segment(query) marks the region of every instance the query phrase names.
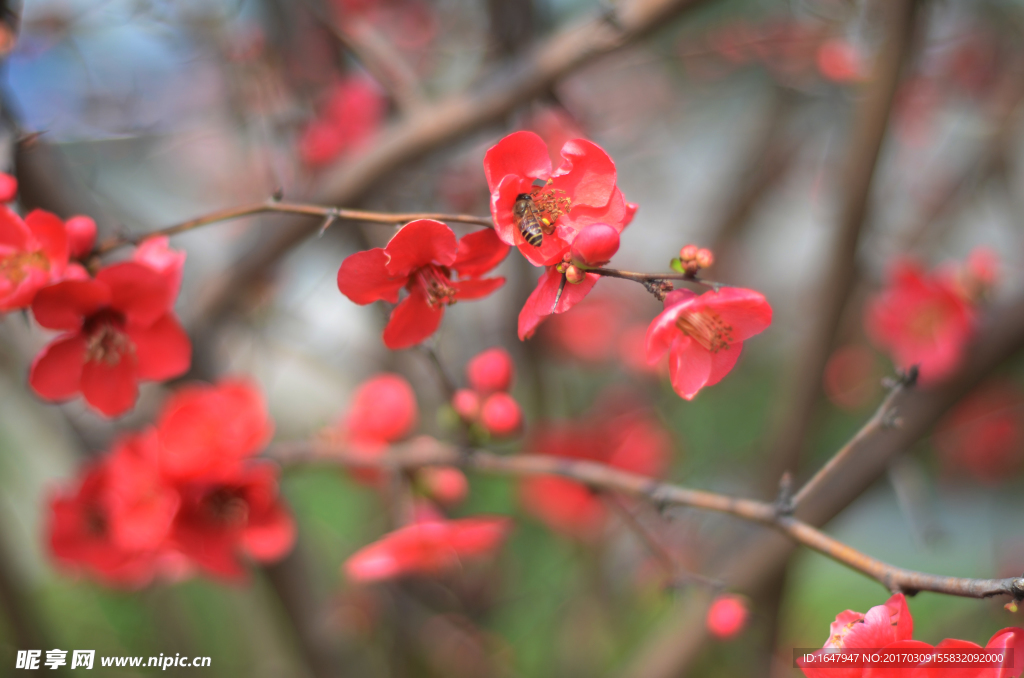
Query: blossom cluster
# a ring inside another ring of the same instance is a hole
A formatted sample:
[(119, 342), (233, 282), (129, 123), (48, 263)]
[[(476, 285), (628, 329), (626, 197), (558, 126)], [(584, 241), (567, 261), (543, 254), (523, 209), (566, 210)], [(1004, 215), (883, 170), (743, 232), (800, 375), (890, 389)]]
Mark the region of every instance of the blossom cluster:
[[(920, 651), (935, 649), (966, 650), (983, 649), (978, 644), (966, 640), (947, 639), (934, 646), (913, 639), (913, 620), (903, 594), (899, 593), (889, 598), (884, 604), (873, 607), (866, 613), (847, 610), (837, 616), (831, 625), (828, 639), (816, 655), (847, 649), (863, 648)], [(1002, 629), (993, 635), (984, 648), (994, 650), (1012, 649), (1001, 668), (981, 668), (959, 667), (931, 664), (918, 667), (902, 667), (890, 668), (866, 666), (838, 667), (824, 663), (819, 665), (801, 658), (797, 662), (807, 678), (902, 678), (906, 676), (928, 675), (937, 678), (1014, 678), (1020, 676), (1024, 649), (1024, 629), (1014, 627)]]
[(491, 348), (479, 354), (469, 361), (466, 370), (469, 388), (458, 389), (452, 399), (452, 407), (467, 425), (479, 424), (489, 435), (500, 438), (518, 434), (522, 424), (522, 413), (518, 403), (509, 393), (514, 376), (514, 367), (511, 356), (503, 348)]
[(247, 381), (228, 379), (216, 385), (197, 384), (180, 388), (166, 401), (155, 425), (120, 437), (109, 453), (87, 468), (73, 485), (57, 491), (51, 498), (48, 531), (50, 548), (57, 561), (67, 567), (88, 572), (111, 584), (140, 587), (157, 576), (177, 579), (199, 570), (227, 580), (245, 576), (243, 558), (269, 562), (286, 554), (295, 539), (294, 522), (278, 494), (276, 465), (252, 459), (272, 437), (273, 425), (259, 390)]

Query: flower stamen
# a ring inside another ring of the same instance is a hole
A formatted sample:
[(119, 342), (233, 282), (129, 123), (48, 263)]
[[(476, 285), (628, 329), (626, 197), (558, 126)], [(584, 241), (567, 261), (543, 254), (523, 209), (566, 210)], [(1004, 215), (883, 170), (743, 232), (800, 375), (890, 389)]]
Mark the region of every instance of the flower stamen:
[(713, 353), (728, 349), (733, 342), (732, 331), (732, 326), (726, 323), (714, 312), (708, 310), (704, 311), (681, 314), (676, 321), (676, 325), (680, 331), (690, 337), (705, 349)]
[(417, 270), (414, 277), (426, 294), (428, 303), (432, 306), (455, 304), (457, 291), (452, 285), (447, 271), (438, 266), (430, 265)]

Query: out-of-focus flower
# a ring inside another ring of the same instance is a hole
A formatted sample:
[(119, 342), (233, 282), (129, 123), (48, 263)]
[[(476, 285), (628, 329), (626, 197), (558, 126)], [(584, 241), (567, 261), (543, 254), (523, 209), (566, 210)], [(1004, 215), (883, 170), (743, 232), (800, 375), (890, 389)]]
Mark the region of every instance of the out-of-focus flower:
[(31, 307), (37, 322), (45, 328), (66, 331), (35, 357), (28, 382), (39, 396), (52, 401), (65, 400), (80, 392), (92, 407), (108, 417), (117, 416), (131, 410), (137, 397), (139, 380), (161, 381), (181, 375), (189, 368), (192, 344), (173, 313), (174, 294), (167, 276), (134, 261), (103, 268), (94, 279), (64, 281), (39, 290)]
[(239, 559), (244, 555), (258, 561), (270, 561), (278, 559), (290, 550), (295, 540), (295, 524), (277, 492), (277, 469), (269, 464), (254, 464), (237, 468), (229, 475), (223, 475), (206, 481), (195, 479), (180, 486), (182, 502), (173, 526), (172, 539), (174, 546), (206, 571), (225, 578), (238, 578), (244, 576), (244, 569)]
[(703, 387), (716, 384), (733, 368), (739, 357), (744, 341), (766, 329), (771, 324), (772, 310), (762, 294), (742, 288), (725, 288), (717, 292), (711, 290), (699, 296), (690, 290), (674, 290), (665, 298), (665, 309), (650, 325), (647, 335), (647, 355), (649, 363), (654, 364), (668, 352), (670, 356), (670, 375), (673, 386), (678, 395), (690, 401)]
[(384, 373), (375, 376), (361, 384), (353, 394), (351, 403), (343, 422), (343, 428), (347, 439), (361, 441), (378, 441), (384, 443), (394, 443), (408, 436), (416, 425), (418, 417), (418, 408), (414, 391), (408, 381), (399, 375), (391, 373)]
[(465, 474), (457, 468), (449, 467), (427, 467), (417, 472), (417, 479), (421, 488), (426, 495), (443, 505), (451, 505), (458, 504), (467, 496), (469, 488)]
[[(409, 294), (393, 311), (383, 334), (384, 343), (389, 349), (398, 350), (418, 344), (436, 331), (440, 324), (445, 307), (461, 300), (477, 299), (489, 295), (504, 283), (504, 278), (477, 278), (484, 273), (480, 261), (497, 263), (501, 251), (507, 252), (507, 247), (491, 235), (475, 236), (461, 252), (452, 230), (443, 223), (426, 219), (411, 222), (400, 229), (385, 248), (376, 248), (351, 255), (341, 265), (338, 275), (339, 290), (353, 302), (364, 305), (380, 300), (396, 303), (403, 287), (408, 288)], [(453, 271), (461, 276), (470, 275), (467, 279), (451, 280)]]
[(957, 473), (966, 471), (971, 476), (985, 483), (995, 483), (1006, 479), (1019, 471), (1024, 460), (1024, 394), (1014, 383), (999, 381), (984, 386), (967, 397), (950, 412), (939, 425), (934, 437), (935, 443), (948, 469)]
[(508, 391), (512, 384), (514, 368), (511, 356), (504, 348), (495, 347), (481, 352), (469, 361), (466, 368), (467, 379), (471, 388), (481, 394), (486, 394), (498, 391)]
[(157, 422), (158, 437), (160, 444), (160, 467), (166, 476), (177, 479), (206, 478), (232, 474), (242, 461), (255, 455), (267, 445), (273, 433), (273, 423), (268, 414), (266, 403), (259, 389), (246, 379), (223, 379), (217, 385), (191, 384), (178, 389), (164, 404)]
[(474, 391), (470, 389), (458, 389), (454, 395), (452, 401), (453, 408), (460, 417), (466, 421), (474, 421), (480, 416), (481, 401), (480, 396)]
[(309, 123), (303, 132), (299, 142), (299, 153), (304, 162), (311, 167), (323, 166), (361, 147), (379, 128), (386, 110), (386, 100), (376, 83), (363, 76), (351, 76), (333, 85), (324, 104), (319, 111), (317, 117)]
[(448, 521), (440, 520), (419, 523), (400, 528), (358, 551), (345, 562), (344, 570), (349, 579), (358, 582), (374, 582), (414, 575), (435, 576), (458, 568), (463, 560), (487, 556), (496, 551), (508, 533), (510, 525), (507, 518), (477, 517)]
[[(508, 135), (485, 153), (484, 167), (491, 196), (491, 210), (497, 235), (505, 243), (516, 246), (530, 262), (537, 266), (550, 266), (561, 261), (581, 229), (593, 223), (605, 223), (620, 232), (632, 219), (637, 206), (626, 202), (616, 184), (616, 170), (611, 158), (597, 145), (581, 139), (571, 140), (562, 147), (563, 164), (553, 173), (547, 146), (537, 134), (523, 131)], [(515, 222), (512, 209), (521, 195), (529, 195), (539, 217), (550, 222), (552, 233), (544, 235), (541, 245), (537, 247), (528, 243)]]
[(724, 594), (716, 597), (709, 608), (706, 619), (706, 626), (709, 632), (717, 638), (724, 640), (732, 638), (739, 634), (746, 626), (749, 617), (749, 613), (745, 599), (739, 596), (731, 594)]
[(941, 381), (957, 368), (963, 357), (965, 347), (975, 329), (976, 315), (973, 305), (959, 293), (947, 270), (928, 274), (916, 263), (906, 259), (895, 261), (889, 275), (888, 286), (868, 303), (865, 314), (865, 329), (872, 342), (889, 353), (898, 367), (904, 369), (918, 364), (920, 384), (929, 385)]
[(63, 222), (55, 215), (42, 210), (35, 210), (29, 213), (24, 220), (5, 206), (0, 206), (0, 312), (29, 307), (40, 289), (65, 277), (65, 272), (68, 268), (69, 250), (67, 235)]
[(848, 410), (855, 411), (873, 401), (880, 392), (882, 375), (876, 355), (869, 348), (859, 345), (847, 345), (836, 350), (829, 359), (826, 365), (823, 378), (824, 391), (829, 400), (839, 407)]
[(564, 109), (550, 106), (544, 106), (530, 115), (526, 126), (541, 137), (547, 146), (552, 166), (561, 163), (562, 159), (559, 151), (566, 143), (574, 139), (585, 139), (586, 135), (578, 124)]
[[(541, 427), (524, 448), (530, 453), (601, 462), (639, 475), (656, 476), (665, 470), (671, 455), (672, 443), (670, 436), (655, 418), (643, 410), (599, 407), (587, 419)], [(546, 476), (525, 479), (520, 486), (520, 500), (524, 508), (554, 529), (579, 539), (594, 540), (600, 535), (607, 517), (606, 506), (587, 487), (565, 478)]]
[(829, 80), (840, 83), (854, 82), (864, 78), (866, 69), (863, 57), (858, 49), (844, 38), (832, 38), (822, 43), (818, 49), (816, 60), (818, 69), (822, 76)]

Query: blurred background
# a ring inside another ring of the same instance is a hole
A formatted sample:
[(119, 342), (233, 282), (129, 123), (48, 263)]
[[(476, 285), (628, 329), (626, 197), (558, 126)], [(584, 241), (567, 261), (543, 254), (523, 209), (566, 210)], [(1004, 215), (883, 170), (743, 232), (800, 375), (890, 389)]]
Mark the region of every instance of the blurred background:
[[(491, 445), (500, 452), (537, 451), (536, 429), (557, 422), (591, 426), (608, 411), (640, 410), (666, 443), (663, 476), (688, 486), (771, 500), (784, 469), (804, 479), (852, 435), (877, 407), (893, 361), (867, 338), (862, 315), (896, 257), (914, 256), (925, 269), (963, 264), (978, 246), (998, 254), (998, 277), (976, 311), (985, 318), (1021, 293), (1024, 195), (1019, 109), (1024, 90), (1024, 3), (1017, 0), (722, 0), (647, 2), (665, 8), (644, 25), (644, 2), (577, 0), (33, 0), (6, 4), (0, 44), (4, 62), (1, 163), (19, 178), (21, 207), (94, 216), (103, 235), (143, 232), (224, 208), (263, 201), (280, 189), (286, 200), (378, 210), (489, 214), (483, 152), (511, 130), (531, 129), (546, 139), (555, 158), (564, 140), (585, 136), (609, 151), (625, 198), (640, 205), (613, 265), (632, 271), (663, 272), (685, 243), (712, 248), (717, 261), (707, 277), (764, 292), (775, 312), (771, 330), (749, 342), (734, 373), (690, 402), (675, 396), (665, 374), (644, 364), (642, 333), (662, 306), (637, 284), (607, 278), (574, 310), (546, 321), (532, 341), (518, 341), (515, 318), (540, 273), (514, 251), (497, 270), (509, 282), (486, 300), (452, 306), (433, 345), (460, 386), (467, 360), (485, 348), (503, 345), (516, 359), (514, 394), (525, 410), (525, 435)], [(494, 513), (515, 516), (515, 527), (499, 558), (448, 577), (367, 587), (347, 583), (338, 569), (349, 555), (392, 528), (382, 496), (335, 469), (288, 469), (281, 483), (300, 530), (296, 550), (281, 563), (253, 568), (245, 583), (202, 578), (119, 591), (57, 568), (45, 548), (47, 497), (122, 432), (152, 421), (168, 386), (148, 384), (131, 416), (103, 421), (76, 400), (60, 406), (41, 403), (26, 387), (27, 365), (51, 336), (17, 312), (0, 317), (0, 553), (5, 615), (0, 613), (0, 675), (12, 674), (16, 649), (96, 649), (100, 655), (206, 654), (213, 668), (176, 670), (222, 676), (793, 676), (792, 647), (820, 647), (836, 614), (881, 604), (889, 595), (881, 585), (803, 548), (743, 592), (752, 614), (742, 634), (720, 641), (704, 631), (705, 587), (670, 585), (647, 546), (613, 514), (588, 538), (553, 528), (524, 505), (515, 480), (470, 474), (470, 495), (451, 515)], [(351, 304), (336, 288), (338, 265), (352, 252), (386, 244), (393, 228), (339, 221), (318, 238), (314, 222), (266, 214), (208, 226), (171, 240), (189, 254), (177, 309), (195, 344), (192, 379), (247, 374), (265, 389), (279, 442), (310, 439), (342, 418), (357, 384), (381, 371), (399, 372), (414, 384), (421, 432), (451, 440), (455, 434), (444, 391), (428, 357), (418, 350), (389, 352), (379, 339), (388, 309)], [(889, 563), (935, 573), (979, 578), (1024, 573), (1020, 462), (1024, 461), (1024, 390), (1019, 336), (995, 364), (961, 379), (899, 455), (826, 525), (828, 533)], [(686, 568), (718, 579), (757, 529), (699, 511), (636, 506), (635, 515)], [(924, 594), (911, 599), (916, 638), (933, 643), (952, 636), (983, 644), (995, 630), (1021, 623), (998, 602)], [(523, 72), (543, 72), (552, 44), (618, 27), (625, 31), (620, 49), (598, 49), (523, 86)], [(447, 101), (483, 109), (507, 91), (511, 99), (446, 129)]]

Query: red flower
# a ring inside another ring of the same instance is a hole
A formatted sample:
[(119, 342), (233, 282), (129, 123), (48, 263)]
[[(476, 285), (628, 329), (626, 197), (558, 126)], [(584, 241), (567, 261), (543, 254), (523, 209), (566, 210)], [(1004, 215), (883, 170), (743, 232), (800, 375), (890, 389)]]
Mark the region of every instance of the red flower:
[(941, 422), (935, 435), (935, 443), (948, 469), (957, 474), (964, 472), (985, 483), (995, 483), (1006, 479), (1018, 471), (1024, 460), (1024, 395), (1016, 385), (1009, 381), (991, 383), (979, 389), (960, 402)]
[(67, 332), (46, 347), (33, 361), (29, 382), (38, 395), (50, 401), (65, 400), (81, 392), (89, 404), (106, 416), (117, 416), (131, 409), (136, 399), (140, 380), (162, 381), (182, 374), (189, 368), (191, 354), (190, 340), (172, 313), (174, 298), (168, 276), (138, 263), (127, 262), (104, 268), (94, 279), (65, 281), (41, 290), (32, 304), (33, 314), (42, 327)]
[(18, 183), (16, 178), (9, 174), (0, 172), (0, 202), (5, 203), (9, 203), (14, 201), (17, 195), (18, 187)]
[[(518, 321), (518, 333), (521, 341), (531, 337), (542, 320), (549, 315), (564, 313), (581, 301), (590, 291), (601, 277), (597, 274), (585, 272), (587, 267), (596, 267), (607, 263), (619, 248), (619, 232), (607, 224), (593, 224), (581, 229), (568, 254), (562, 254), (569, 259), (547, 269), (521, 310)], [(562, 288), (561, 298), (558, 297), (558, 289)], [(555, 307), (555, 298), (559, 301)]]
[(24, 220), (5, 206), (0, 206), (0, 312), (28, 307), (39, 290), (51, 283), (62, 279), (68, 266), (69, 250), (67, 235), (63, 222), (56, 216), (43, 210), (33, 210)]
[(92, 250), (95, 242), (97, 231), (96, 223), (90, 216), (73, 216), (64, 223), (69, 243), (70, 257), (75, 258), (82, 258)]
[(308, 124), (299, 141), (300, 156), (308, 166), (317, 167), (325, 165), (363, 145), (379, 128), (386, 112), (386, 101), (376, 83), (366, 77), (352, 76), (333, 86), (317, 117)]
[[(338, 274), (338, 289), (353, 302), (364, 305), (380, 300), (397, 303), (401, 287), (407, 287), (409, 294), (393, 311), (383, 334), (384, 344), (392, 350), (407, 348), (421, 342), (435, 332), (440, 324), (445, 307), (461, 300), (478, 299), (491, 293), (504, 283), (504, 278), (477, 279), (502, 259), (507, 249), (489, 230), (470, 234), (457, 243), (454, 233), (444, 223), (422, 219), (411, 222), (400, 229), (385, 248), (376, 248), (350, 255), (342, 264)], [(451, 280), (452, 271), (469, 279)]]
[[(582, 139), (569, 140), (562, 148), (563, 163), (553, 174), (546, 144), (536, 133), (522, 131), (508, 135), (485, 153), (484, 168), (491, 196), (491, 209), (497, 235), (505, 243), (516, 246), (536, 266), (552, 265), (561, 260), (582, 228), (592, 223), (606, 223), (619, 232), (631, 222), (637, 205), (627, 203), (616, 185), (616, 170), (611, 158), (597, 145)], [(550, 235), (544, 235), (541, 247), (535, 247), (527, 243), (514, 222), (512, 210), (520, 194), (532, 194), (539, 214), (549, 220), (554, 230)], [(538, 190), (534, 184), (535, 180), (544, 183)]]
[(268, 464), (256, 464), (235, 470), (231, 475), (214, 481), (196, 480), (180, 485), (182, 500), (171, 535), (175, 547), (211, 574), (227, 578), (238, 578), (245, 574), (239, 557), (246, 556), (258, 561), (269, 561), (282, 557), (293, 545), (296, 535), (294, 521), (281, 501), (277, 489), (277, 468)]
[(504, 539), (509, 529), (508, 518), (479, 517), (447, 521), (442, 520), (419, 523), (400, 528), (358, 551), (345, 562), (344, 569), (350, 580), (361, 582), (381, 581), (412, 575), (434, 576), (458, 568), (464, 559), (486, 556), (495, 551)]
[(151, 429), (141, 433), (124, 436), (115, 446), (107, 460), (106, 504), (109, 511), (109, 527), (112, 539), (118, 547), (127, 551), (156, 551), (163, 546), (179, 507), (180, 499), (178, 493), (160, 472), (159, 461), (160, 449), (155, 431)]
[(406, 437), (415, 427), (418, 416), (418, 408), (414, 392), (407, 380), (396, 374), (385, 373), (376, 376), (363, 383), (356, 389), (348, 412), (344, 420), (343, 428), (347, 438), (351, 440), (390, 443), (396, 442)]
[(897, 366), (903, 369), (918, 364), (920, 383), (932, 384), (942, 380), (956, 369), (963, 357), (964, 349), (973, 331), (975, 323), (975, 310), (957, 291), (952, 276), (943, 274), (928, 274), (916, 263), (906, 259), (895, 262), (890, 273), (889, 286), (868, 303), (865, 316), (865, 327), (869, 337), (876, 345), (889, 352)]
[(706, 627), (711, 634), (720, 639), (729, 639), (739, 634), (745, 627), (749, 617), (749, 613), (745, 599), (739, 596), (730, 594), (724, 594), (716, 597), (708, 611), (706, 619)]
[[(561, 424), (542, 429), (536, 434), (527, 448), (532, 453), (602, 462), (614, 467), (642, 475), (656, 476), (664, 470), (671, 454), (672, 442), (668, 434), (655, 418), (641, 410), (624, 411), (621, 403), (601, 406), (586, 420)], [(602, 501), (583, 485), (561, 477), (542, 476), (526, 479), (520, 486), (520, 498), (524, 508), (558, 531), (586, 540), (592, 540), (599, 536), (606, 519), (606, 509)]]
[(164, 404), (157, 423), (160, 452), (159, 463), (163, 474), (172, 479), (212, 478), (233, 474), (244, 460), (255, 455), (264, 448), (271, 438), (274, 426), (267, 412), (265, 401), (258, 388), (246, 380), (236, 379), (224, 379), (216, 385), (194, 384), (179, 388)]
[(482, 394), (498, 391), (506, 391), (510, 388), (514, 374), (514, 367), (511, 356), (504, 348), (494, 347), (480, 353), (470, 360), (466, 368), (467, 377), (470, 387)]
[(418, 471), (416, 477), (420, 487), (426, 495), (443, 505), (454, 505), (459, 503), (467, 496), (469, 489), (468, 481), (463, 472), (456, 468), (450, 467), (427, 467)]
[(109, 473), (107, 466), (101, 463), (89, 468), (75, 489), (54, 494), (51, 498), (47, 530), (50, 551), (56, 560), (66, 567), (83, 568), (106, 582), (126, 586), (141, 586), (152, 578), (155, 568), (155, 554), (149, 551), (127, 550), (118, 545), (112, 533), (107, 490)]
[(710, 291), (698, 296), (690, 290), (678, 290), (670, 293), (665, 300), (665, 310), (651, 323), (647, 333), (647, 355), (649, 364), (655, 364), (666, 352), (670, 353), (670, 376), (674, 389), (682, 397), (690, 401), (703, 387), (716, 384), (733, 368), (741, 353), (743, 341), (763, 331), (771, 324), (772, 309), (763, 296), (751, 290), (736, 288), (725, 288), (717, 292)]

